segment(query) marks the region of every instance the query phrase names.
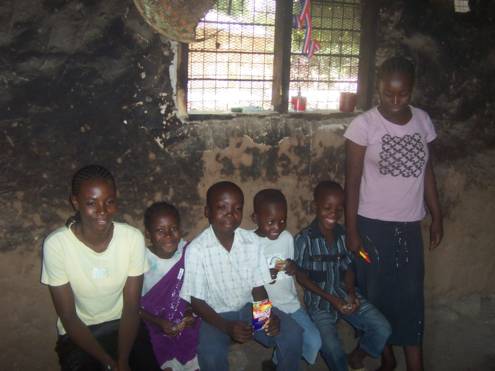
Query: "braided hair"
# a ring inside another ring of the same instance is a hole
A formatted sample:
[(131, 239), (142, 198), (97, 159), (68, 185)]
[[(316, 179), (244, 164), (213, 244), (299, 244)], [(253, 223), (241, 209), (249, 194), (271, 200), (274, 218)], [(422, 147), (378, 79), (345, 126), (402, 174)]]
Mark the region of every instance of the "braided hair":
[(313, 192), (314, 201), (315, 200), (316, 200), (321, 196), (322, 192), (326, 190), (329, 191), (336, 191), (344, 193), (343, 187), (338, 183), (334, 181), (330, 180), (326, 180), (318, 183)]
[(408, 59), (402, 56), (396, 56), (388, 59), (384, 61), (381, 65), (378, 70), (378, 80), (382, 80), (384, 77), (393, 73), (401, 73), (407, 76), (411, 79), (411, 83), (414, 83), (415, 77), (415, 67), (413, 63)]
[[(88, 165), (81, 168), (73, 175), (71, 186), (71, 196), (77, 196), (80, 192), (82, 183), (89, 180), (96, 180), (96, 179), (105, 181), (111, 184), (115, 191), (116, 189), (116, 184), (113, 175), (105, 167), (95, 164), (91, 164), (93, 165)], [(77, 210), (76, 213), (67, 219), (66, 226), (68, 227), (75, 222), (80, 222), (80, 216)]]
[(180, 215), (178, 209), (173, 205), (169, 203), (161, 201), (163, 202), (156, 202), (147, 208), (144, 215), (144, 225), (146, 229), (150, 232), (153, 218), (161, 214), (169, 214), (173, 215), (176, 219), (178, 224), (180, 224)]
[(255, 213), (259, 212), (261, 208), (265, 205), (270, 204), (279, 204), (284, 205), (287, 209), (287, 201), (285, 196), (280, 190), (276, 189), (265, 189), (256, 193), (256, 194), (253, 200), (254, 211)]

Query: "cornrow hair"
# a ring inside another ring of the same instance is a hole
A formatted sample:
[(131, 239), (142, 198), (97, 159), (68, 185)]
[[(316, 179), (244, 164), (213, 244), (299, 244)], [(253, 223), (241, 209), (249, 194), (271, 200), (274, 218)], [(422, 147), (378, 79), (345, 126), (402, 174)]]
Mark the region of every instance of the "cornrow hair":
[(413, 63), (408, 59), (402, 56), (396, 56), (388, 59), (384, 61), (381, 65), (378, 70), (378, 80), (382, 80), (386, 76), (392, 73), (401, 73), (406, 75), (410, 77), (413, 83), (415, 79), (415, 67)]
[(314, 201), (315, 200), (319, 197), (324, 190), (333, 191), (337, 191), (344, 192), (344, 190), (342, 186), (337, 182), (330, 180), (326, 180), (318, 183), (313, 192)]
[[(113, 175), (104, 167), (100, 165), (93, 164), (82, 167), (73, 175), (71, 186), (71, 195), (76, 196), (79, 194), (81, 187), (82, 183), (89, 180), (93, 180), (98, 179), (106, 181), (111, 183), (112, 187), (116, 190), (116, 184)], [(80, 221), (80, 216), (78, 211), (73, 216), (69, 217), (66, 222), (66, 226), (69, 227), (72, 223)]]
[(207, 206), (209, 207), (211, 206), (211, 202), (214, 192), (218, 191), (219, 190), (231, 189), (237, 191), (238, 191), (241, 196), (242, 200), (243, 203), (244, 201), (244, 195), (240, 187), (235, 184), (235, 183), (228, 181), (222, 181), (216, 183), (209, 187), (208, 191), (207, 189), (206, 200)]
[(261, 208), (265, 205), (270, 204), (281, 204), (287, 207), (287, 201), (285, 196), (280, 190), (276, 189), (264, 189), (258, 192), (257, 192), (253, 200), (253, 208), (255, 213), (259, 212)]
[(146, 210), (144, 214), (144, 225), (146, 230), (150, 231), (152, 223), (153, 217), (154, 219), (157, 215), (164, 214), (172, 214), (176, 219), (179, 225), (180, 223), (180, 215), (178, 209), (173, 205), (169, 203), (161, 201), (163, 202), (156, 202), (149, 206)]

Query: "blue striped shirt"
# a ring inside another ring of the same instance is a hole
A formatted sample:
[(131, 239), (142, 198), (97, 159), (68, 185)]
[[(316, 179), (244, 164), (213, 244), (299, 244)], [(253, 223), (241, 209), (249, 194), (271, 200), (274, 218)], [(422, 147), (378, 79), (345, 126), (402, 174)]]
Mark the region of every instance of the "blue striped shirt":
[[(353, 255), (345, 248), (345, 232), (342, 226), (337, 224), (334, 230), (334, 240), (331, 246), (328, 245), (318, 226), (318, 221), (315, 219), (311, 224), (295, 236), (295, 261), (299, 267), (307, 274), (312, 281), (325, 291), (344, 300), (347, 296), (343, 279), (345, 271), (352, 269), (353, 259)], [(333, 312), (337, 315), (332, 305), (320, 296), (308, 290), (304, 290), (304, 301), (308, 312), (321, 310)]]

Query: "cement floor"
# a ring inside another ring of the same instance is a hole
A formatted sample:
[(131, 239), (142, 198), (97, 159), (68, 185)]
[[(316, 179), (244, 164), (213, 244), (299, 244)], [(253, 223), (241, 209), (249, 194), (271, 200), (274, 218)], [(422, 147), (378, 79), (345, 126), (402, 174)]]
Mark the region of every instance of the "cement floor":
[[(424, 347), (425, 371), (495, 371), (495, 295), (488, 297), (473, 296), (462, 300), (438, 302), (427, 307), (426, 314), (426, 323)], [(26, 337), (23, 346), (30, 346), (30, 354), (21, 351), (21, 344), (11, 344), (1, 347), (0, 358), (0, 371), (54, 371), (59, 370), (54, 350), (55, 334), (51, 326), (51, 331), (47, 331), (42, 341), (38, 338)], [(261, 362), (271, 357), (271, 351), (254, 342), (242, 345), (235, 345), (230, 349), (231, 371), (261, 371)], [(340, 329), (346, 351), (351, 351), (355, 343), (352, 330), (347, 324), (341, 323)], [(320, 356), (314, 366), (309, 366), (301, 362), (301, 371), (321, 371), (328, 370)], [(406, 371), (403, 356), (400, 349), (396, 349), (396, 355), (398, 362), (397, 371)], [(378, 366), (378, 360), (366, 360), (366, 371), (375, 370)], [(25, 331), (21, 328), (23, 332), (36, 330), (30, 327)]]

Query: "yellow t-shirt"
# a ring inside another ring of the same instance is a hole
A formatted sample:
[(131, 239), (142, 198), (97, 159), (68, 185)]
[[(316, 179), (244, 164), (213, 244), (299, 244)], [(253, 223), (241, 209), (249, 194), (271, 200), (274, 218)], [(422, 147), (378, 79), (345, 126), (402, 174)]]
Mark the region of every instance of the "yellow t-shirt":
[[(123, 303), (123, 289), (128, 276), (138, 276), (143, 274), (148, 268), (145, 256), (145, 244), (143, 235), (139, 230), (126, 224), (114, 222), (114, 229), (112, 238), (106, 250), (100, 253), (94, 251), (80, 241), (69, 228), (65, 227), (60, 228), (51, 233), (45, 240), (43, 246), (43, 258), (41, 283), (51, 286), (58, 286), (69, 283), (74, 294), (76, 313), (85, 325), (97, 324), (121, 318)], [(57, 325), (59, 335), (66, 334), (59, 318)]]

